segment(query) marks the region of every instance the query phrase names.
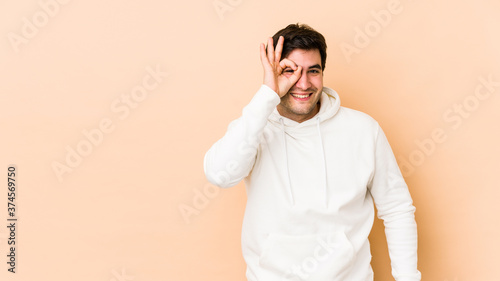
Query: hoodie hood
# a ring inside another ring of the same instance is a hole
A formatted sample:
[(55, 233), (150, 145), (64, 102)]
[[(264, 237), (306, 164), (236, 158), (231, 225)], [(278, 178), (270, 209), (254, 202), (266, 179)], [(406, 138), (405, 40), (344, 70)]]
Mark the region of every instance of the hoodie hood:
[(295, 121), (280, 115), (276, 107), (268, 119), (274, 124), (281, 127), (282, 133), (282, 140), (284, 152), (284, 165), (287, 189), (292, 206), (295, 206), (295, 199), (290, 177), (289, 161), (287, 145), (287, 137), (298, 138), (303, 137), (302, 131), (308, 132), (316, 127), (320, 145), (319, 150), (318, 158), (322, 164), (322, 174), (324, 202), (325, 208), (328, 208), (328, 192), (327, 171), (327, 167), (320, 124), (325, 121), (333, 117), (338, 111), (340, 107), (340, 99), (337, 93), (332, 89), (324, 87), (320, 99), (320, 110), (314, 117), (301, 123)]

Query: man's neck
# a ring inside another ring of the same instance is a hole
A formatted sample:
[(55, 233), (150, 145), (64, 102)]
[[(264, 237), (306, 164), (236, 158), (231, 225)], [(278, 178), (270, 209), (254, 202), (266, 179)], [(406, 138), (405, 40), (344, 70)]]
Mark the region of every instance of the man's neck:
[(318, 101), (318, 102), (312, 111), (307, 114), (296, 114), (292, 113), (281, 106), (278, 106), (277, 109), (280, 115), (296, 122), (301, 123), (310, 119), (317, 115), (320, 109), (320, 101)]

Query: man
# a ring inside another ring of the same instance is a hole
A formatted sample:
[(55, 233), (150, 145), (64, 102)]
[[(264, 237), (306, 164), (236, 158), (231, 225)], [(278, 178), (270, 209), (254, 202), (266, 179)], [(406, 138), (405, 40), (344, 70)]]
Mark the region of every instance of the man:
[(267, 50), (263, 43), (260, 50), (264, 74), (264, 83), (243, 111), (242, 116), (231, 123), (225, 135), (210, 148), (204, 159), (205, 174), (210, 182), (221, 187), (232, 187), (244, 178), (247, 192), (247, 202), (242, 231), (242, 252), (247, 265), (246, 277), (250, 281), (300, 280), (331, 281), (362, 281), (373, 280), (370, 249), (368, 238), (374, 219), (374, 201), (378, 210), (378, 217), (384, 220), (393, 274), (397, 281), (417, 281), (422, 277), (417, 268), (417, 233), (412, 200), (387, 139), (377, 122), (365, 113), (340, 106), (340, 98), (335, 91), (322, 85), (326, 59), (326, 43), (322, 35), (306, 25), (292, 24), (281, 30), (268, 40)]

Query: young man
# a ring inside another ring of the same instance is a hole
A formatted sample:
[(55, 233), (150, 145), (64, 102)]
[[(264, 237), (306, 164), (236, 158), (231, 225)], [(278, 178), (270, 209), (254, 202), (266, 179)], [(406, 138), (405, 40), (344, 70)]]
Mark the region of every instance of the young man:
[(333, 90), (322, 85), (326, 59), (326, 43), (322, 35), (306, 25), (292, 24), (277, 32), (268, 42), (267, 49), (261, 44), (261, 59), (264, 71), (264, 83), (243, 111), (242, 116), (231, 123), (225, 135), (210, 148), (204, 159), (205, 174), (210, 182), (221, 187), (232, 187), (244, 178), (248, 197), (242, 232), (242, 248), (247, 267), (246, 276), (249, 281), (307, 280), (313, 281), (373, 281), (370, 247), (368, 238), (374, 219), (374, 201), (378, 210), (378, 217), (384, 220), (393, 274), (397, 281), (418, 281), (422, 277), (417, 268), (417, 233), (413, 203), (390, 146), (379, 124), (367, 114), (341, 106), (338, 94)]

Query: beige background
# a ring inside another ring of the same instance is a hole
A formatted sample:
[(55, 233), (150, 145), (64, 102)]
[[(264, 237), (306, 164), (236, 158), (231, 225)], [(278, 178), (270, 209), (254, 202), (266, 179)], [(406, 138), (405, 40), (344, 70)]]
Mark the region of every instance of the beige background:
[[(500, 226), (499, 222), (500, 114), (500, 85), (481, 86), (481, 79), (500, 81), (500, 4), (497, 0), (461, 1), (402, 0), (342, 1), (248, 1), (244, 0), (168, 1), (76, 1), (1, 1), (0, 6), (0, 115), (0, 182), (0, 275), (0, 280), (176, 280), (244, 280), (245, 267), (240, 248), (241, 223), (246, 199), (243, 183), (228, 190), (214, 190), (204, 178), (202, 162), (205, 151), (224, 133), (230, 121), (236, 119), (261, 84), (262, 74), (258, 52), (260, 43), (291, 22), (307, 23), (325, 35), (329, 47), (324, 83), (339, 92), (343, 106), (361, 110), (378, 120), (390, 141), (414, 198), (419, 235), (419, 267), (425, 281), (499, 280)], [(17, 165), (17, 274), (7, 273), (7, 165)], [(377, 221), (371, 235), (375, 280), (392, 280), (382, 223)], [(92, 145), (84, 133), (101, 130), (102, 140), (96, 135)], [(148, 67), (161, 74), (153, 81)], [(58, 174), (53, 165), (66, 166)], [(143, 83), (151, 89), (140, 93)], [(76, 158), (77, 149), (85, 155)], [(352, 54), (344, 53), (348, 44)], [(204, 202), (200, 194), (210, 195)]]

